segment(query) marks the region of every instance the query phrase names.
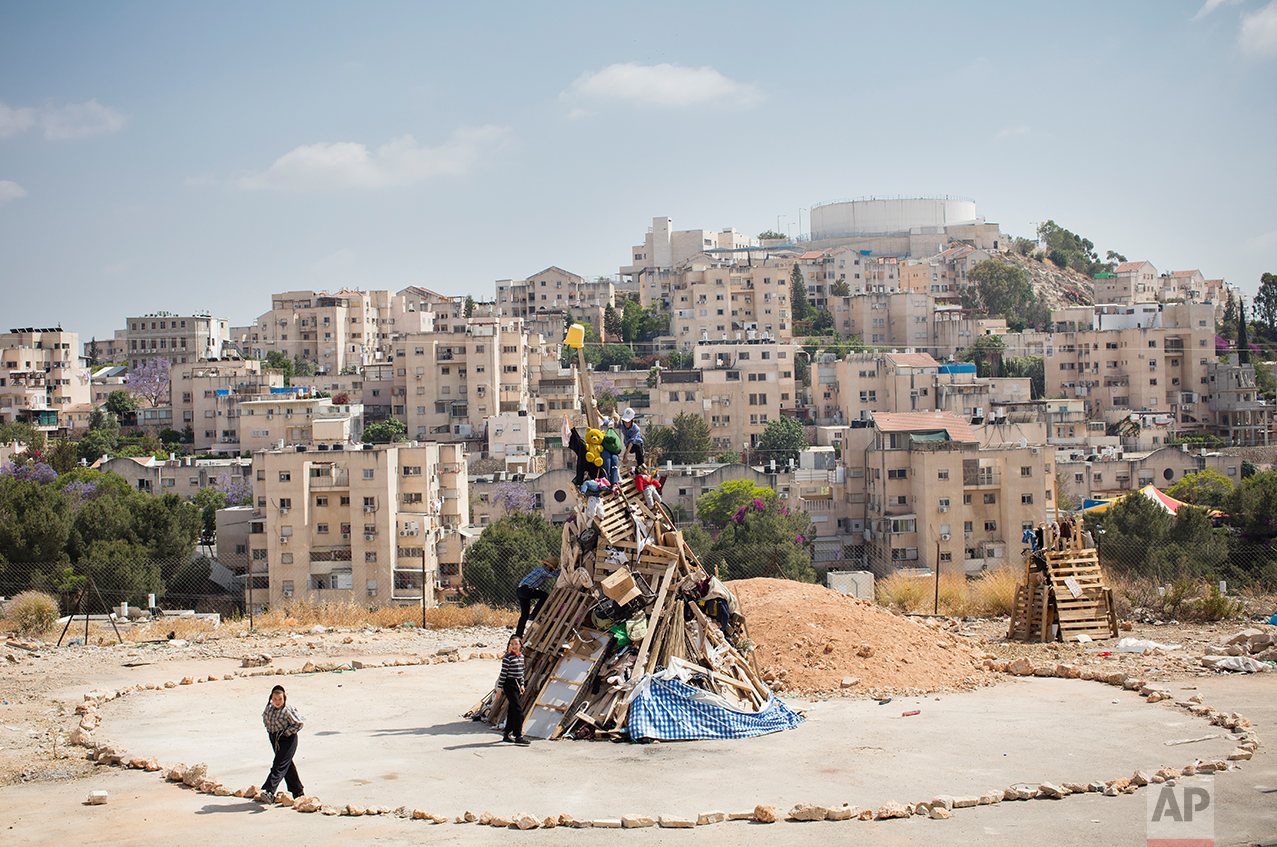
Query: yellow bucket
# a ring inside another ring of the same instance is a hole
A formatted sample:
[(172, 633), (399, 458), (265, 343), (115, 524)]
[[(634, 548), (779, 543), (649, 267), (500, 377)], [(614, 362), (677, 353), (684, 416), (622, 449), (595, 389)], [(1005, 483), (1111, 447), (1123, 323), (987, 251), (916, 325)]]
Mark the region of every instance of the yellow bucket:
[(575, 348), (580, 348), (584, 346), (585, 329), (583, 325), (579, 324), (573, 324), (568, 330), (566, 338), (564, 343), (568, 346)]

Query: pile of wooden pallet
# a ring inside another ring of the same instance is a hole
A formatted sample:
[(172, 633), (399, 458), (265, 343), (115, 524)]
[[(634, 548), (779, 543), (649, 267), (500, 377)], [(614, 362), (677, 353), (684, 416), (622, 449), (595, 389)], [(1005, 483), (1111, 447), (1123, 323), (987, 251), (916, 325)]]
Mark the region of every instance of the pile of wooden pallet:
[[(676, 664), (695, 677), (693, 683), (745, 711), (760, 711), (772, 696), (760, 677), (743, 617), (734, 616), (730, 639), (683, 590), (690, 576), (704, 574), (697, 560), (661, 503), (650, 509), (630, 476), (624, 475), (603, 502), (603, 513), (586, 521), (586, 497), (575, 489), (576, 509), (564, 526), (560, 554), (561, 577), (536, 617), (530, 622), (524, 642), (525, 673), (524, 734), (533, 738), (626, 738), (627, 696), (638, 681), (658, 668)], [(619, 584), (628, 588), (624, 622), (604, 630), (595, 613)], [(500, 727), (507, 712), (504, 694), (495, 689), (466, 715)], [(600, 420), (582, 350), (578, 348), (577, 375), (589, 427), (600, 428)]]
[[(604, 501), (603, 515), (584, 527), (585, 504), (579, 495), (576, 513), (564, 526), (560, 557), (561, 577), (537, 616), (530, 622), (524, 644), (526, 683), (524, 733), (531, 738), (616, 738), (626, 736), (626, 696), (637, 679), (677, 660), (696, 677), (696, 684), (749, 712), (763, 708), (771, 694), (760, 678), (743, 619), (736, 617), (731, 639), (679, 587), (701, 568), (663, 508), (649, 509), (629, 476)], [(606, 598), (604, 581), (620, 573), (620, 580), (631, 579), (641, 589), (639, 598), (625, 604), (633, 613), (619, 628), (599, 629), (594, 612)], [(506, 714), (505, 697), (495, 689), (468, 714), (499, 727)], [(643, 633), (639, 641), (629, 641), (621, 632)], [(598, 534), (590, 550), (591, 528)]]
[(1021, 641), (1084, 641), (1118, 637), (1118, 628), (1111, 589), (1105, 586), (1095, 548), (1084, 546), (1082, 533), (1074, 533), (1070, 538), (1050, 540), (1047, 549), (1026, 551), (1023, 583), (1018, 586), (1008, 634), (1009, 639)]

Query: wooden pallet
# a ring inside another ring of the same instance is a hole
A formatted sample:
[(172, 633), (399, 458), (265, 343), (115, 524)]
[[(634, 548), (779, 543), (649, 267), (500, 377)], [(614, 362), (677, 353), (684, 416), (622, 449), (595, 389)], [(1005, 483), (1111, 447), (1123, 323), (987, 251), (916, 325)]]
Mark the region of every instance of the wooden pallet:
[(1118, 631), (1111, 591), (1104, 584), (1095, 549), (1081, 547), (1080, 536), (1076, 535), (1067, 542), (1045, 552), (1046, 568), (1044, 573), (1036, 570), (1026, 554), (1024, 582), (1018, 587), (1007, 638), (1021, 641), (1078, 640), (1084, 635), (1093, 640), (1117, 637)]

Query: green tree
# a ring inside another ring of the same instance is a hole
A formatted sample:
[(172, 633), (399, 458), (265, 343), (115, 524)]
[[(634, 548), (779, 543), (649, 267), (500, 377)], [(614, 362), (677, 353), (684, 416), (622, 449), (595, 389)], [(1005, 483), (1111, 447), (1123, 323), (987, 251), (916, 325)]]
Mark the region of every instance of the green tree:
[(851, 296), (850, 286), (845, 279), (841, 279), (832, 283), (829, 288), (830, 295), (834, 297), (847, 297)]
[(122, 389), (110, 392), (104, 405), (105, 409), (119, 419), (123, 419), (128, 413), (136, 411), (139, 407), (137, 399)]
[(99, 350), (94, 335), (86, 348), (85, 355), (88, 367), (96, 367), (99, 363)]
[(1266, 272), (1261, 275), (1261, 283), (1254, 301), (1256, 315), (1266, 326), (1271, 337), (1277, 334), (1277, 274)]
[(1248, 460), (1243, 459), (1241, 466), (1240, 473), (1243, 480), (1247, 479), (1255, 475), (1259, 471), (1255, 464)]
[(715, 459), (717, 462), (727, 464), (740, 464), (742, 460), (741, 455), (739, 451), (729, 449), (719, 453)]
[(796, 381), (803, 387), (810, 387), (811, 383), (810, 370), (810, 355), (804, 356), (795, 355), (793, 360), (794, 362), (794, 376)]
[(701, 416), (693, 413), (682, 413), (675, 417), (671, 426), (667, 427), (658, 425), (650, 426), (644, 434), (645, 452), (651, 454), (653, 450), (660, 448), (660, 461), (671, 461), (678, 464), (693, 464), (703, 462), (709, 457), (711, 446), (710, 429)]
[(1163, 507), (1142, 494), (1137, 492), (1119, 499), (1100, 516), (1099, 523), (1102, 532), (1097, 536), (1099, 556), (1103, 565), (1117, 572), (1144, 574), (1151, 572), (1152, 552), (1162, 545), (1170, 527), (1170, 517)]
[(697, 500), (696, 507), (697, 519), (706, 526), (717, 527), (725, 526), (733, 514), (741, 508), (755, 499), (764, 498), (769, 493), (774, 496), (774, 491), (769, 488), (757, 486), (752, 480), (743, 479), (729, 481), (705, 493)]
[(472, 296), (467, 295), (463, 309), (463, 317), (469, 319), (473, 314), (476, 305)]
[(362, 435), (362, 442), (372, 444), (382, 444), (405, 441), (407, 440), (407, 426), (401, 421), (394, 418), (389, 419), (366, 426)]
[(1255, 372), (1255, 378), (1256, 386), (1263, 397), (1271, 403), (1277, 400), (1277, 378), (1274, 374), (1273, 363), (1256, 363)]
[(987, 260), (979, 263), (968, 273), (968, 279), (975, 285), (975, 295), (978, 299), (978, 303), (991, 315), (1003, 316), (1012, 313), (1026, 301), (1032, 297), (1032, 288), (1025, 273), (1020, 267), (1006, 264), (995, 260)]
[(64, 434), (52, 446), (46, 453), (45, 458), (50, 466), (59, 474), (67, 473), (75, 468), (79, 460), (78, 446)]
[(603, 320), (603, 324), (607, 337), (611, 339), (623, 338), (623, 326), (621, 317), (610, 302), (605, 308)]
[(633, 356), (632, 350), (624, 344), (606, 344), (602, 347), (598, 367), (607, 369), (618, 365), (627, 370)]
[(785, 240), (786, 236), (773, 230), (768, 229), (758, 234), (758, 240), (762, 241), (767, 240)]
[(318, 368), (315, 360), (305, 357), (297, 356), (294, 360), (293, 375), (300, 377), (313, 377), (317, 372)]
[(517, 512), (490, 523), (464, 553), (463, 580), (463, 594), (466, 603), (485, 603), (492, 606), (507, 607), (514, 604), (518, 582), (542, 560), (559, 558), (561, 532), (538, 513)]
[(76, 445), (80, 459), (90, 464), (116, 450), (119, 445), (119, 425), (114, 415), (100, 407), (95, 406), (90, 413), (87, 430)]
[(1206, 508), (1219, 509), (1234, 487), (1231, 481), (1225, 476), (1217, 471), (1208, 468), (1198, 472), (1186, 474), (1166, 491), (1169, 496), (1187, 503)]
[(289, 386), (294, 375), (294, 360), (278, 350), (272, 350), (267, 353), (264, 361), (267, 367), (281, 372), (283, 376), (285, 386)]
[(769, 421), (754, 450), (764, 461), (775, 460), (779, 466), (790, 459), (797, 460), (799, 453), (808, 446), (803, 426), (796, 418), (782, 417)]
[(644, 311), (641, 305), (636, 300), (627, 300), (623, 308), (621, 338), (627, 345), (639, 340), (643, 323)]
[(1224, 504), (1225, 520), (1234, 533), (1229, 552), (1229, 566), (1223, 575), (1234, 584), (1253, 584), (1267, 590), (1277, 587), (1277, 523), (1273, 517), (1277, 512), (1277, 472), (1267, 469), (1242, 480), (1226, 499)]
[(816, 310), (809, 300), (803, 272), (799, 263), (795, 262), (791, 271), (790, 288), (791, 313), (794, 322), (811, 320), (814, 316)]
[(1030, 380), (1031, 396), (1033, 400), (1045, 399), (1045, 359), (1041, 356), (1028, 356), (1026, 357), (1014, 357), (1004, 358), (1002, 362), (1002, 374), (1006, 377), (1028, 378)]
[(977, 364), (977, 375), (981, 377), (998, 377), (1002, 375), (1003, 356), (1005, 351), (1005, 343), (1002, 337), (997, 335), (984, 335), (976, 338), (971, 347), (964, 350), (960, 358), (965, 362), (972, 362)]
[(701, 565), (711, 573), (716, 571), (723, 580), (743, 579), (779, 575), (785, 578), (808, 582), (817, 582), (817, 576), (812, 563), (812, 552), (815, 530), (808, 514), (801, 510), (791, 510), (780, 501), (769, 488), (763, 496), (752, 499), (731, 515), (707, 554), (701, 558)]

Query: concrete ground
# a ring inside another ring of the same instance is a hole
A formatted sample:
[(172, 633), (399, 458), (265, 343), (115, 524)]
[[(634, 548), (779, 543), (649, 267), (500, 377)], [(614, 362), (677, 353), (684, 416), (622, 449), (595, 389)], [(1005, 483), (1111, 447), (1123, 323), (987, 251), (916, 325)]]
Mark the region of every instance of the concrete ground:
[[(799, 801), (875, 808), (887, 800), (914, 802), (939, 794), (972, 795), (1017, 783), (1103, 780), (1202, 758), (1223, 758), (1234, 747), (1226, 738), (1169, 747), (1164, 742), (1223, 732), (1180, 709), (1097, 683), (1063, 679), (1013, 679), (981, 691), (891, 701), (788, 702), (809, 716), (796, 730), (749, 740), (632, 745), (601, 742), (539, 742), (526, 749), (503, 744), (490, 728), (459, 717), (493, 684), (498, 662), (474, 660), (466, 663), (225, 681), (138, 694), (105, 705), (98, 735), (124, 745), (132, 755), (157, 756), (163, 764), (207, 762), (210, 775), (233, 789), (263, 782), (271, 755), (259, 716), (272, 683), (281, 680), (307, 719), (296, 762), (308, 793), (332, 804), (358, 803), (423, 809), (452, 817), (464, 811), (611, 818), (630, 813), (687, 816), (710, 810), (745, 811), (762, 802), (785, 812)], [(439, 825), (382, 817), (328, 817), (194, 793), (143, 772), (104, 768), (88, 780), (0, 788), (0, 839), (7, 845), (89, 842), (215, 844), (262, 840), (266, 843), (537, 843), (824, 844), (842, 838), (883, 845), (929, 840), (954, 845), (1145, 844), (1147, 792), (1111, 798), (1090, 794), (1053, 801), (1012, 802), (956, 811), (952, 819), (763, 825), (737, 822), (688, 830), (572, 830), (504, 832), (474, 825)], [(1216, 775), (1216, 844), (1249, 844), (1277, 836), (1277, 760), (1265, 745), (1241, 770)], [(1177, 698), (1190, 696), (1192, 684), (1207, 704), (1249, 716), (1264, 740), (1277, 717), (1277, 678), (1205, 677), (1171, 686)], [(73, 703), (90, 687), (165, 681), (183, 673), (226, 674), (235, 665), (225, 661), (132, 668), (64, 694)], [(83, 806), (83, 795), (99, 787), (111, 793), (106, 806)]]

